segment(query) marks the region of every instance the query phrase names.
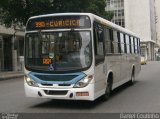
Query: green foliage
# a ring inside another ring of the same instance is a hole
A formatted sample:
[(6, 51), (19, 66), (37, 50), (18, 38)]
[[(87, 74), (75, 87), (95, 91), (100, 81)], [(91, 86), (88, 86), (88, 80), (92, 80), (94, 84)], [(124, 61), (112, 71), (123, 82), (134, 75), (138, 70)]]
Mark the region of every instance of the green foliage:
[(105, 0), (0, 0), (0, 21), (3, 25), (4, 24), (9, 27), (14, 24), (18, 24), (25, 25), (29, 17), (37, 15), (53, 13), (57, 13), (74, 12), (88, 12), (93, 13), (100, 16), (105, 18), (109, 20), (111, 20), (113, 16), (113, 14), (105, 11), (105, 7), (106, 5)]

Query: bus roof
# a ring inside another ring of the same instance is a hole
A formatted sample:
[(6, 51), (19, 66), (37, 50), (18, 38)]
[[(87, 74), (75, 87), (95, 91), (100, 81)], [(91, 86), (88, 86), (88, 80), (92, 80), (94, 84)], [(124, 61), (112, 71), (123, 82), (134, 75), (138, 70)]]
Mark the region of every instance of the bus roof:
[(29, 20), (32, 19), (44, 17), (59, 16), (63, 16), (78, 15), (84, 15), (88, 16), (92, 19), (102, 24), (117, 30), (123, 32), (127, 34), (129, 34), (133, 36), (138, 37), (136, 34), (129, 30), (127, 30), (127, 29), (113, 23), (103, 18), (91, 13), (55, 13), (53, 14), (49, 14), (34, 16), (29, 18)]

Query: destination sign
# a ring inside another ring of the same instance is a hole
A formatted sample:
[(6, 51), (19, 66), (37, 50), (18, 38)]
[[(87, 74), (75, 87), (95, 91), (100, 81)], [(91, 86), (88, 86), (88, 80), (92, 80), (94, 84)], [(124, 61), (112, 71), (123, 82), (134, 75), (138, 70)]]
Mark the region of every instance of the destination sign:
[(57, 20), (49, 21), (43, 22), (45, 21), (39, 21), (35, 22), (35, 28), (48, 28), (52, 27), (50, 28), (59, 27), (79, 27), (80, 25), (80, 20), (72, 19), (68, 19), (64, 20)]
[(57, 17), (51, 16), (53, 17), (46, 17), (31, 19), (32, 20), (28, 21), (27, 28), (25, 29), (30, 30), (34, 30), (49, 29), (64, 28), (90, 28), (91, 26), (90, 20), (88, 16), (55, 16)]

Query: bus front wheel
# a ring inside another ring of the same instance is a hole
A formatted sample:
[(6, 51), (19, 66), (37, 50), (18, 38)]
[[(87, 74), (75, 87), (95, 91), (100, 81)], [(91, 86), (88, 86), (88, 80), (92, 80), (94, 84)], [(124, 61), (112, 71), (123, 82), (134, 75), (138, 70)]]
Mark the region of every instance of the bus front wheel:
[(105, 93), (103, 96), (103, 100), (105, 101), (109, 99), (111, 93), (112, 87), (112, 81), (108, 81), (107, 84), (106, 88)]

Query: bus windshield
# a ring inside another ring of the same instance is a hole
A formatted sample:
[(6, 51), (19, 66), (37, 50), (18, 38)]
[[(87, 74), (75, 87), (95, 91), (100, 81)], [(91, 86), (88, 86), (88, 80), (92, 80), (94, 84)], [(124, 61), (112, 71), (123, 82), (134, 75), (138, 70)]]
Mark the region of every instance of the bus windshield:
[(91, 35), (90, 31), (78, 31), (48, 32), (44, 32), (38, 31), (40, 32), (32, 33), (27, 33), (25, 37), (25, 66), (31, 70), (54, 72), (55, 71), (68, 71), (81, 70), (90, 66), (92, 61)]

